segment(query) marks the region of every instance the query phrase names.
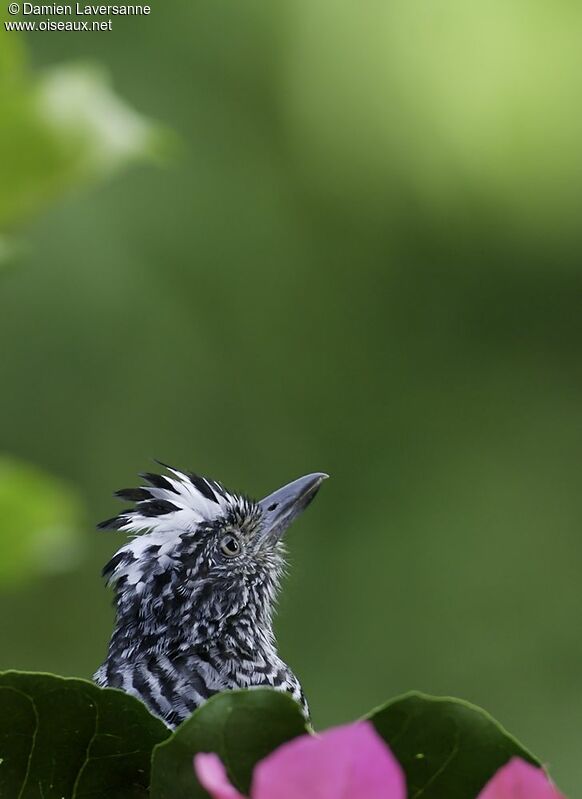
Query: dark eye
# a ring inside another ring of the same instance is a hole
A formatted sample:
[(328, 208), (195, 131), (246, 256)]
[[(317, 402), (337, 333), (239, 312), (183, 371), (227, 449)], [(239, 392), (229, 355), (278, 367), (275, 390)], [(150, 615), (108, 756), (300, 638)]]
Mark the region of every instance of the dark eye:
[(240, 550), (240, 546), (239, 542), (235, 536), (229, 534), (223, 537), (220, 543), (220, 548), (223, 554), (227, 557), (234, 557), (239, 554)]

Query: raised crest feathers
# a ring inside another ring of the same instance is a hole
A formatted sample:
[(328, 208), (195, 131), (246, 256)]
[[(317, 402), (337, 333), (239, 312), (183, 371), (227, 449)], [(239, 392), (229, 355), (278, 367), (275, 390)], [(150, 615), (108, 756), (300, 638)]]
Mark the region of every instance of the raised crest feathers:
[(211, 521), (226, 513), (237, 497), (229, 493), (220, 483), (189, 472), (183, 472), (161, 463), (169, 474), (144, 473), (140, 475), (148, 484), (137, 488), (128, 488), (117, 491), (116, 496), (122, 500), (135, 503), (134, 507), (100, 523), (98, 529), (112, 529), (131, 533), (148, 532), (172, 532), (193, 531), (201, 523)]

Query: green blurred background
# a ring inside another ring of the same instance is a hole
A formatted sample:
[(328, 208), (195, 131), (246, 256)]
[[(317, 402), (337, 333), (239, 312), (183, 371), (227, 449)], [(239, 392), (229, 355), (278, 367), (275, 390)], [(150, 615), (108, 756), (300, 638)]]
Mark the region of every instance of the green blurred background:
[[(282, 653), (302, 679), (318, 727), (346, 720), (409, 688), (464, 697), (485, 707), (549, 764), (558, 783), (573, 795), (582, 789), (579, 719), (582, 708), (582, 499), (582, 91), (581, 6), (568, 0), (395, 2), (155, 0), (150, 18), (114, 19), (112, 33), (6, 33), (0, 47), (25, 46), (37, 81), (48, 67), (87, 60), (107, 71), (124, 102), (161, 126), (169, 155), (160, 166), (142, 162), (94, 184), (42, 195), (43, 203), (10, 217), (12, 193), (6, 201), (5, 231), (18, 253), (0, 271), (1, 445), (6, 457), (40, 470), (75, 498), (78, 536), (56, 551), (45, 545), (33, 576), (7, 584), (0, 594), (1, 666), (89, 677), (104, 657), (113, 614), (99, 571), (124, 537), (95, 531), (94, 524), (117, 509), (110, 492), (127, 485), (156, 458), (216, 477), (231, 487), (259, 496), (308, 471), (327, 470), (333, 477), (289, 537), (291, 567), (276, 622)], [(12, 481), (0, 531), (9, 544), (40, 495)], [(46, 164), (37, 136), (18, 137), (2, 152), (3, 163)], [(109, 116), (99, 105), (96, 122)]]

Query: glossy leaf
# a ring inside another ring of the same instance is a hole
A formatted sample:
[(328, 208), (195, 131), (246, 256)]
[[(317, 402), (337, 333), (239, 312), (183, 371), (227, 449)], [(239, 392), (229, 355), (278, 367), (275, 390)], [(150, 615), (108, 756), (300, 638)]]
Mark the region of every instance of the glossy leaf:
[(135, 698), (114, 689), (102, 689), (87, 681), (34, 673), (6, 672), (0, 675), (0, 796), (25, 799), (93, 799), (104, 797), (111, 799), (146, 799), (152, 748), (170, 733), (163, 723), (149, 714), (144, 705)]
[(269, 689), (258, 689), (246, 691), (233, 691), (220, 694), (212, 698), (181, 725), (171, 738), (155, 748), (153, 757), (151, 799), (194, 799), (208, 796), (196, 780), (193, 770), (193, 755), (199, 752), (216, 752), (226, 766), (232, 783), (245, 793), (248, 792), (253, 769), (256, 763), (283, 743), (306, 732), (305, 720), (298, 705), (288, 695)]
[(539, 766), (537, 759), (482, 709), (458, 699), (433, 697), (417, 693), (410, 693), (394, 700), (368, 716), (404, 768), (407, 776), (409, 799), (475, 799), (480, 790), (493, 774), (515, 755)]

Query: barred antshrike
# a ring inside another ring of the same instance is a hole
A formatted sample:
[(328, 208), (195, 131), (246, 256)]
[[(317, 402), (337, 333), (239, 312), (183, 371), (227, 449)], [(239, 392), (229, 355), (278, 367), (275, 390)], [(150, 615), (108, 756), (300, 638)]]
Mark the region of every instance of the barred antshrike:
[(307, 704), (299, 681), (278, 655), (272, 627), (272, 615), (284, 566), (283, 532), (314, 497), (326, 475), (320, 472), (297, 479), (258, 502), (227, 490), (216, 481), (167, 467), (168, 475), (142, 474), (149, 486), (115, 492), (119, 498), (135, 503), (134, 507), (100, 524), (100, 528), (140, 534), (120, 549), (102, 572), (115, 591), (116, 621), (106, 660), (94, 676), (98, 685), (117, 687), (138, 697), (169, 726), (173, 728), (216, 691), (253, 686), (268, 686), (291, 693), (308, 714)]

